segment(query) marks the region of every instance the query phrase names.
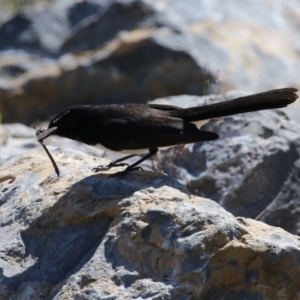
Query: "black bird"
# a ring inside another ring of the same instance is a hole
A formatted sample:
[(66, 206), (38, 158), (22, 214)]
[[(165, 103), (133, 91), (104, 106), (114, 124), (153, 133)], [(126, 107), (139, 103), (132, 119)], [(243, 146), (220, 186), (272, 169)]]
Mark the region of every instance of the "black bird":
[[(165, 149), (176, 145), (215, 140), (220, 137), (217, 133), (199, 130), (200, 127), (212, 119), (236, 114), (269, 109), (281, 108), (293, 103), (298, 97), (296, 88), (284, 88), (260, 93), (199, 107), (193, 107), (184, 109), (176, 106), (153, 104), (117, 104), (95, 106), (89, 105), (81, 105), (69, 107), (51, 120), (47, 130), (38, 133), (37, 139), (41, 144), (45, 138), (51, 135), (57, 135), (79, 141), (102, 149), (124, 153), (129, 155), (112, 162), (106, 166), (100, 166), (93, 169), (94, 171), (107, 170), (115, 166), (128, 166), (123, 173), (142, 168), (137, 167), (140, 163), (156, 154), (159, 149)], [(120, 162), (142, 153), (148, 153), (131, 165)]]

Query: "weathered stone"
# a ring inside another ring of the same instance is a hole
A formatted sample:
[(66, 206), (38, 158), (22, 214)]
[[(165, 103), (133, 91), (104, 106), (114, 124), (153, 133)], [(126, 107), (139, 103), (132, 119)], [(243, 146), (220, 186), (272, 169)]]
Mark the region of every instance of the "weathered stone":
[[(154, 165), (155, 170), (162, 171), (177, 179), (189, 189), (192, 193), (215, 200), (234, 215), (255, 218), (276, 198), (276, 203), (260, 218), (269, 224), (279, 226), (295, 234), (299, 234), (298, 209), (298, 180), (299, 134), (300, 130), (299, 125), (287, 118), (282, 110), (274, 110), (251, 113), (224, 118), (217, 122), (212, 122), (206, 125), (205, 129), (219, 133), (221, 137), (216, 141), (176, 147), (169, 150), (159, 152), (153, 159), (143, 162), (143, 167), (151, 170)], [(23, 153), (29, 149), (38, 146), (32, 128), (30, 131), (32, 136), (14, 138), (9, 135), (7, 129), (1, 137), (6, 144), (1, 146), (0, 153), (2, 164), (15, 155)], [(159, 99), (153, 103), (164, 103), (182, 106), (195, 106), (237, 97), (246, 94), (241, 92), (230, 92), (222, 96), (210, 96), (201, 98), (194, 96), (182, 96)], [(67, 139), (62, 139), (58, 137), (52, 137), (46, 140), (47, 145), (66, 148), (73, 148), (98, 157), (106, 157), (113, 160), (121, 157), (119, 153), (104, 152), (93, 147)], [(3, 128), (8, 128), (13, 125), (4, 125)], [(136, 161), (135, 157), (127, 163)]]
[(300, 165), (300, 160), (297, 160), (293, 165), (288, 177), (286, 181), (282, 185), (279, 193), (276, 198), (274, 203), (270, 203), (268, 208), (262, 216), (260, 220), (274, 226), (279, 226), (290, 232), (295, 234), (300, 235), (300, 221), (299, 201), (300, 189), (299, 185), (300, 179), (299, 169)]
[(63, 53), (76, 52), (87, 50), (92, 50), (102, 46), (104, 43), (114, 39), (123, 32), (134, 30), (138, 28), (143, 29), (148, 28), (171, 27), (169, 28), (176, 27), (176, 25), (169, 22), (167, 16), (160, 14), (149, 2), (149, 4), (144, 1), (130, 1), (112, 1), (110, 5), (95, 14), (95, 13), (72, 29), (72, 33), (62, 46), (61, 50)]
[[(57, 61), (51, 60), (44, 64), (42, 68), (29, 70), (13, 79), (9, 78), (0, 90), (0, 96), (3, 102), (3, 115), (4, 123), (8, 120), (12, 121), (35, 122), (38, 116), (40, 120), (44, 119), (73, 104), (81, 104), (86, 101), (91, 104), (140, 102), (144, 102), (171, 94), (201, 94), (206, 88), (205, 81), (213, 77), (209, 71), (199, 66), (191, 54), (186, 53), (185, 49), (189, 48), (188, 40), (182, 35), (178, 34), (174, 35), (167, 29), (151, 30), (146, 29), (129, 32), (110, 42), (103, 47), (92, 52), (83, 53), (82, 55), (66, 54)], [(3, 62), (3, 66), (10, 66), (10, 59), (7, 64)], [(31, 60), (39, 60), (34, 58), (30, 57)]]
[(7, 161), (17, 155), (22, 154), (32, 148), (35, 148), (37, 145), (35, 137), (34, 129), (28, 127), (22, 124), (17, 123), (15, 124), (0, 124), (0, 165), (4, 164)]
[(96, 162), (93, 157), (71, 150), (50, 149), (60, 168), (61, 177), (57, 178), (43, 150), (39, 148), (31, 151), (3, 166), (0, 171), (1, 214), (0, 240), (1, 290), (7, 299), (17, 299), (25, 295), (33, 299), (41, 298), (50, 299), (175, 299), (242, 299), (246, 297), (256, 299), (296, 299), (300, 287), (299, 282), (300, 239), (279, 228), (271, 227), (260, 222), (242, 218), (237, 219), (214, 202), (188, 194), (185, 188), (168, 176), (150, 172), (134, 172), (120, 178), (108, 177), (114, 170), (93, 175), (90, 170)]
[(62, 45), (69, 36), (72, 28), (91, 15), (95, 15), (95, 13), (100, 12), (103, 7), (100, 3), (100, 1), (84, 1), (76, 2), (69, 0), (60, 0), (49, 6), (35, 7), (22, 10), (3, 24), (0, 29), (1, 42), (0, 46), (0, 50), (13, 49), (21, 49), (35, 53), (46, 55), (57, 55), (60, 53)]
[[(220, 140), (204, 143), (199, 143), (171, 149), (167, 152), (161, 152), (158, 156), (156, 167), (179, 179), (193, 193), (213, 199), (235, 215), (255, 218), (262, 211), (281, 193), (285, 190), (290, 190), (298, 177), (296, 170), (300, 151), (299, 136), (300, 128), (298, 124), (288, 118), (282, 110), (270, 110), (227, 117), (215, 122), (208, 123), (203, 129), (220, 133)], [(171, 97), (154, 101), (154, 103), (161, 103), (177, 105), (186, 103), (180, 106), (196, 106), (245, 95), (239, 92), (232, 92), (222, 96), (210, 96), (201, 98), (188, 96), (182, 97)], [(279, 224), (276, 216), (269, 211), (271, 223), (289, 230), (294, 233), (298, 233), (298, 222), (290, 222), (296, 219), (298, 214), (291, 209), (288, 213), (282, 214), (282, 220)], [(285, 192), (282, 196), (286, 204), (291, 201), (290, 193)], [(294, 192), (294, 202), (299, 197)]]
[[(35, 122), (36, 118), (45, 119), (71, 104), (84, 103), (102, 103), (143, 102), (164, 96), (183, 94), (201, 95), (214, 91), (225, 91), (234, 87), (247, 89), (253, 92), (290, 85), (298, 87), (299, 68), (298, 45), (294, 42), (299, 40), (297, 10), (300, 4), (295, 1), (281, 3), (277, 10), (270, 14), (270, 3), (264, 1), (254, 5), (252, 0), (247, 0), (243, 2), (229, 1), (225, 9), (220, 12), (218, 1), (201, 1), (187, 0), (184, 5), (179, 0), (165, 1), (132, 0), (104, 1), (76, 1), (64, 0), (36, 10), (28, 9), (20, 12), (0, 28), (1, 49), (0, 56), (0, 98), (3, 103), (2, 116), (5, 122)], [(299, 120), (294, 108), (288, 112)]]

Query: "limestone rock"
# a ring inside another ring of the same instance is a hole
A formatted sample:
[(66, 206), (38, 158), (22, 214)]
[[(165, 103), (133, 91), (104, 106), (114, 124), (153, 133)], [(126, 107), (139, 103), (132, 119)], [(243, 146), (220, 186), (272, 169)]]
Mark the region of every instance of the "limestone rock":
[[(5, 122), (25, 122), (29, 124), (35, 121), (37, 116), (41, 119), (45, 119), (55, 113), (55, 109), (61, 110), (72, 104), (85, 103), (109, 103), (142, 102), (172, 94), (202, 94), (207, 88), (206, 80), (214, 81), (214, 74), (203, 65), (199, 64), (190, 50), (193, 46), (193, 42), (189, 41), (189, 37), (177, 31), (176, 26), (152, 6), (143, 1), (119, 1), (99, 4), (88, 1), (81, 3), (68, 2), (60, 9), (60, 3), (36, 12), (22, 12), (0, 28), (0, 36), (6, 41), (0, 53), (0, 72), (2, 79), (0, 83), (0, 97), (4, 103), (2, 115)], [(25, 14), (28, 26), (18, 25)], [(87, 12), (81, 10), (79, 6), (86, 6)], [(44, 25), (46, 19), (52, 19)], [(70, 22), (73, 17), (77, 22)]]
[[(35, 130), (22, 124), (16, 123), (10, 124), (0, 124), (0, 165), (4, 164), (16, 156), (23, 154), (29, 150), (40, 146), (36, 139)], [(99, 150), (95, 148), (79, 142), (63, 138), (53, 136), (48, 139), (44, 142), (47, 145), (75, 149), (83, 152), (97, 157), (101, 157), (104, 155), (103, 151)]]
[[(237, 219), (213, 201), (189, 194), (184, 187), (166, 175), (149, 172), (134, 172), (120, 178), (108, 177), (114, 170), (93, 175), (90, 170), (96, 163), (95, 158), (73, 150), (50, 149), (60, 168), (61, 177), (57, 177), (43, 150), (39, 148), (18, 157), (1, 167), (0, 172), (1, 223), (0, 234), (1, 299), (20, 299), (26, 297), (33, 299), (136, 299), (228, 299), (297, 299), (300, 286), (299, 279), (300, 239), (279, 228), (271, 227), (260, 222), (242, 218)], [(103, 165), (109, 161), (102, 160)]]
[(55, 55), (59, 52), (64, 42), (68, 37), (72, 28), (76, 26), (82, 21), (90, 16), (100, 12), (103, 7), (100, 3), (100, 1), (84, 1), (76, 2), (68, 0), (60, 0), (49, 6), (33, 7), (21, 10), (1, 25), (0, 34), (2, 41), (0, 48), (1, 50), (14, 49), (23, 49), (30, 52), (42, 54)]
[(17, 155), (22, 154), (32, 148), (35, 148), (37, 144), (35, 137), (34, 129), (18, 123), (13, 124), (0, 124), (0, 166), (6, 162), (10, 159)]
[[(299, 176), (298, 172), (299, 164), (299, 125), (289, 119), (282, 110), (273, 110), (251, 113), (223, 118), (219, 121), (207, 124), (205, 129), (219, 133), (221, 137), (216, 141), (176, 147), (169, 150), (160, 152), (151, 160), (145, 161), (142, 166), (150, 171), (154, 165), (156, 171), (162, 171), (177, 179), (193, 193), (214, 200), (236, 216), (241, 216), (255, 218), (275, 200), (264, 215), (259, 219), (271, 225), (279, 226), (292, 233), (299, 234), (300, 230), (299, 217)], [(13, 137), (7, 132), (14, 132), (21, 125), (2, 125), (3, 136), (0, 133), (0, 139), (7, 142), (0, 147), (0, 156), (3, 164), (15, 155), (23, 153), (29, 149), (39, 146), (34, 135), (33, 129), (28, 129), (26, 136)], [(155, 103), (167, 103), (184, 107), (200, 105), (241, 96), (246, 93), (233, 91), (221, 96), (212, 95), (207, 97), (185, 96), (170, 97), (156, 100)], [(105, 152), (78, 142), (57, 137), (51, 137), (45, 141), (48, 145), (79, 150), (99, 158), (104, 157), (114, 160), (122, 156), (117, 153)], [(136, 161), (134, 157), (129, 163)]]
[[(216, 142), (198, 143), (172, 149), (165, 153), (161, 152), (158, 156), (157, 168), (163, 170), (172, 176), (177, 178), (186, 185), (191, 192), (214, 200), (235, 215), (254, 218), (260, 214), (273, 200), (279, 196), (278, 203), (275, 203), (265, 220), (270, 224), (282, 227), (294, 233), (299, 233), (298, 213), (297, 204), (299, 200), (298, 185), (299, 176), (298, 171), (300, 147), (299, 125), (287, 117), (283, 110), (269, 110), (221, 118), (220, 121), (208, 123), (203, 129), (220, 133), (220, 138)], [(241, 96), (244, 94), (236, 91), (221, 97), (211, 96), (201, 98), (188, 96), (182, 97), (171, 97), (154, 101), (154, 103), (161, 103), (178, 105), (180, 103), (189, 103), (185, 106), (195, 106)], [(276, 206), (276, 212), (272, 212)]]
[(300, 192), (299, 181), (300, 179), (299, 174), (300, 160), (298, 159), (293, 165), (291, 170), (287, 178), (281, 187), (280, 192), (277, 196), (275, 203), (270, 203), (268, 209), (260, 219), (262, 221), (274, 226), (279, 226), (290, 232), (295, 234), (300, 235), (300, 223), (299, 198)]
[[(44, 120), (71, 105), (87, 103), (92, 104), (143, 102), (173, 94), (202, 94), (204, 90), (207, 90), (205, 80), (213, 80), (213, 74), (197, 64), (193, 56), (184, 50), (192, 46), (184, 35), (178, 34), (174, 35), (167, 29), (153, 30), (143, 29), (126, 33), (97, 50), (80, 54), (65, 54), (58, 60), (50, 59), (46, 61), (29, 54), (25, 59), (39, 65), (36, 69), (25, 66), (16, 66), (14, 60), (18, 64), (23, 58), (19, 58), (19, 53), (13, 56), (6, 54), (1, 61), (4, 75), (2, 85), (0, 81), (0, 96), (3, 102), (3, 116), (4, 122), (24, 122), (28, 124), (37, 120), (37, 115), (40, 120)], [(21, 71), (12, 73), (15, 69)]]
[[(183, 94), (201, 95), (213, 92), (226, 91), (233, 88), (245, 89), (255, 92), (288, 85), (299, 87), (299, 36), (298, 25), (299, 3), (295, 0), (278, 2), (277, 0), (254, 2), (250, 0), (241, 1), (231, 0), (220, 10), (219, 1), (203, 1), (187, 0), (183, 5), (181, 0), (164, 1), (132, 0), (103, 1), (97, 0), (78, 1), (62, 0), (45, 7), (22, 10), (5, 22), (0, 29), (0, 78), (0, 98), (3, 103), (1, 112), (4, 122), (24, 122), (30, 124), (38, 118), (44, 120), (71, 104), (102, 103), (145, 102), (160, 97)], [(289, 112), (299, 121), (298, 114), (293, 110)], [(277, 8), (270, 13), (272, 6)]]

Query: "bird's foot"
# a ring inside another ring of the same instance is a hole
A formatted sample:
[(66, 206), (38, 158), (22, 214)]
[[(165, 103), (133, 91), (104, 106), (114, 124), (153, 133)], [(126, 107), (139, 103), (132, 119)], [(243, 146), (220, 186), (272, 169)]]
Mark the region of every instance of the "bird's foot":
[(143, 172), (144, 171), (142, 167), (129, 167), (131, 166), (127, 167), (124, 171), (117, 172), (109, 176), (112, 177), (118, 177), (123, 176), (129, 173), (130, 172), (139, 170)]
[(129, 167), (130, 166), (126, 163), (120, 163), (112, 162), (106, 166), (99, 165), (98, 167), (92, 169), (93, 172), (105, 171), (111, 169), (112, 167), (116, 167), (125, 166)]

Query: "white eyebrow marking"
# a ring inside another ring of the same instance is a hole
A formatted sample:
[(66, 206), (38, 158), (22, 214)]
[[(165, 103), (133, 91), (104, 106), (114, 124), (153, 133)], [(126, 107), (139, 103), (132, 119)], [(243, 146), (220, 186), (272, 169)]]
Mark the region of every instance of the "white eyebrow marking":
[(54, 122), (52, 123), (55, 123), (65, 115), (70, 112), (70, 109), (60, 115), (52, 121)]

